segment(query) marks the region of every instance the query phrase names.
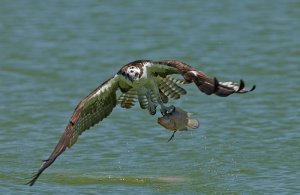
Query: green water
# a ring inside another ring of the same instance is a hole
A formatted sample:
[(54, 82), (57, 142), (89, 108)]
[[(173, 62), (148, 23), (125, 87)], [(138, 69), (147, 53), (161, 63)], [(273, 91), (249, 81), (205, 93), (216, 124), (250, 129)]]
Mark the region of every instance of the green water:
[[(252, 0), (240, 1), (131, 1), (127, 0), (111, 1), (14, 1), (2, 0), (0, 4), (0, 184), (1, 194), (174, 194), (300, 194), (300, 139), (299, 126), (300, 104), (299, 98), (300, 86), (300, 2), (295, 0), (269, 1)], [(37, 170), (42, 160), (47, 158), (56, 144), (77, 103), (92, 90), (116, 72), (123, 65), (136, 59), (178, 59), (222, 80), (238, 80), (242, 77), (249, 86), (255, 83), (258, 89), (252, 93), (224, 98), (203, 95), (192, 85), (187, 87), (188, 94), (178, 101), (171, 103), (195, 114), (200, 121), (200, 128), (194, 131), (177, 133), (175, 139), (167, 144), (167, 140), (171, 134), (156, 123), (158, 116), (151, 116), (137, 107), (130, 110), (117, 109), (99, 125), (84, 133), (73, 147), (58, 158), (56, 162), (44, 172), (33, 188), (24, 185), (33, 172)]]

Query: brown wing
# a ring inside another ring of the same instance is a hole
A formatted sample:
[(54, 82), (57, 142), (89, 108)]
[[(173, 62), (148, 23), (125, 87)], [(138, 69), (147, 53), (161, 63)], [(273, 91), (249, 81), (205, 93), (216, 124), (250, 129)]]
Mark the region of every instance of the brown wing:
[(159, 75), (165, 77), (170, 74), (181, 74), (187, 83), (194, 82), (200, 91), (201, 91), (208, 95), (214, 94), (220, 96), (224, 97), (234, 93), (246, 93), (255, 89), (255, 84), (250, 90), (244, 89), (245, 85), (242, 79), (240, 83), (228, 82), (220, 82), (215, 78), (209, 78), (206, 74), (202, 72), (197, 70), (191, 66), (182, 62), (174, 60), (163, 60), (161, 61), (148, 61), (150, 64), (148, 70), (154, 75)]
[(44, 160), (40, 168), (37, 172), (28, 183), (31, 187), (46, 168), (47, 168), (55, 161), (58, 156), (64, 152), (67, 147), (70, 148), (77, 140), (80, 134), (84, 131), (88, 129), (104, 119), (110, 114), (117, 103), (116, 92), (118, 88), (119, 77), (118, 75), (108, 80), (101, 85), (97, 88), (80, 102), (76, 108), (64, 132), (55, 148), (52, 153), (47, 160)]

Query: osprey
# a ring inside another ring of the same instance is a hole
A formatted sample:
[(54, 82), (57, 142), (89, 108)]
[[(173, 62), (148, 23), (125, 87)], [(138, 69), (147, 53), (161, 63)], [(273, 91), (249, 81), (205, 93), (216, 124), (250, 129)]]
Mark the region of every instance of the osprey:
[[(200, 91), (208, 95), (213, 94), (224, 97), (234, 93), (246, 93), (255, 89), (255, 85), (249, 90), (244, 89), (244, 81), (240, 79), (240, 83), (228, 82), (220, 82), (215, 78), (210, 78), (202, 72), (197, 70), (191, 66), (182, 62), (174, 60), (163, 60), (159, 61), (143, 60), (138, 60), (122, 66), (118, 73), (103, 83), (83, 99), (76, 107), (57, 145), (47, 160), (44, 160), (41, 166), (37, 172), (27, 184), (33, 185), (45, 169), (49, 167), (56, 159), (60, 155), (68, 148), (75, 144), (80, 134), (104, 119), (111, 113), (113, 109), (118, 103), (123, 108), (131, 108), (137, 100), (141, 108), (148, 110), (150, 114), (155, 115), (157, 106), (160, 106), (160, 112), (164, 115), (174, 112), (174, 106), (165, 106), (169, 98), (178, 99), (187, 92), (177, 84), (185, 84), (194, 83)], [(121, 90), (121, 97), (117, 97), (116, 91)], [(183, 78), (172, 77), (175, 74), (181, 75)]]

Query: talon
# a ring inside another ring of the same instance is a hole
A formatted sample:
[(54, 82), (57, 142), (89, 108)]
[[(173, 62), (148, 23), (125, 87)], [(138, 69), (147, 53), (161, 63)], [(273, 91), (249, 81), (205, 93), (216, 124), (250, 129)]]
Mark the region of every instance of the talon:
[(175, 106), (172, 105), (168, 107), (164, 107), (160, 110), (162, 115), (164, 116), (170, 114), (172, 114), (175, 110)]
[(175, 110), (175, 106), (171, 105), (172, 106), (168, 107), (167, 112), (167, 114), (170, 114), (174, 112)]
[(155, 115), (156, 113), (156, 106), (155, 105), (151, 107), (149, 105), (148, 110), (151, 115)]

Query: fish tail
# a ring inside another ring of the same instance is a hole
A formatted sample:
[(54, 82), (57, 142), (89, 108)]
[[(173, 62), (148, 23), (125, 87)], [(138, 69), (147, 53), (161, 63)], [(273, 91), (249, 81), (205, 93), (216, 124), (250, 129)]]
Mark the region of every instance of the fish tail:
[(188, 119), (187, 126), (190, 128), (195, 129), (199, 127), (200, 125), (199, 121), (196, 119)]

